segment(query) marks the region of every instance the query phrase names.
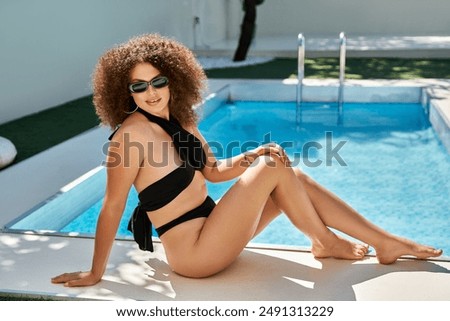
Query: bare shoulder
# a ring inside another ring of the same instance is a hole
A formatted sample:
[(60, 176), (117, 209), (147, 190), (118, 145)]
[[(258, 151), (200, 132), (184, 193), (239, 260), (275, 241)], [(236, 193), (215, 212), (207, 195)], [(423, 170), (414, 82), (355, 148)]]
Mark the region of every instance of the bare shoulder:
[(153, 131), (151, 127), (137, 117), (131, 117), (132, 115), (127, 118), (117, 130), (111, 139), (108, 149), (107, 167), (109, 168), (109, 173), (116, 173), (120, 178), (130, 174), (134, 180), (141, 165), (145, 159), (145, 155), (147, 154), (147, 150), (149, 135), (151, 136)]
[(114, 135), (111, 141), (122, 142), (126, 141), (131, 142), (143, 142), (153, 138), (156, 134), (153, 128), (153, 126), (149, 126), (149, 122), (138, 117), (134, 117), (133, 118), (134, 114), (126, 119)]

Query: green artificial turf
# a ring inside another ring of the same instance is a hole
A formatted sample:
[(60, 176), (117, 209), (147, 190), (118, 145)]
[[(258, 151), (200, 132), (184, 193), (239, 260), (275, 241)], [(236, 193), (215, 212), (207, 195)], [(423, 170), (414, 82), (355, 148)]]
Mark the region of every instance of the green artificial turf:
[(15, 160), (13, 164), (19, 162), (53, 146), (79, 134), (95, 126), (99, 123), (92, 104), (92, 96), (87, 96), (75, 100), (25, 117), (0, 125), (0, 136), (4, 137), (13, 142), (18, 152)]
[[(405, 79), (428, 78), (450, 78), (450, 59), (433, 59), (429, 60), (419, 59), (375, 58), (350, 58), (346, 60), (346, 79)], [(280, 79), (296, 77), (297, 73), (297, 60), (292, 58), (278, 58), (263, 64), (235, 68), (217, 69), (211, 69), (206, 71), (208, 77), (212, 78), (275, 79)], [(316, 58), (316, 59), (305, 59), (305, 78), (339, 78), (339, 62), (338, 58)]]

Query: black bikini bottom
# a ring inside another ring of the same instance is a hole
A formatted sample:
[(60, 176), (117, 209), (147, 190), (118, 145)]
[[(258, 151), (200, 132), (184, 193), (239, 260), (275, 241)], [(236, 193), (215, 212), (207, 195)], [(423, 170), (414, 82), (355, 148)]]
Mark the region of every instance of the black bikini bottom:
[[(140, 249), (146, 251), (154, 251), (152, 239), (152, 224), (143, 205), (139, 204), (135, 209), (128, 223), (128, 230), (132, 232), (134, 239), (138, 244)], [(160, 227), (155, 229), (159, 236), (161, 236), (170, 229), (186, 221), (201, 217), (208, 217), (216, 205), (214, 201), (208, 196), (202, 204), (196, 208), (165, 224)]]
[(162, 236), (166, 232), (172, 228), (184, 222), (197, 218), (204, 217), (208, 217), (214, 208), (216, 204), (211, 197), (207, 196), (207, 197), (203, 203), (197, 207), (191, 210), (177, 218), (155, 229), (159, 236)]

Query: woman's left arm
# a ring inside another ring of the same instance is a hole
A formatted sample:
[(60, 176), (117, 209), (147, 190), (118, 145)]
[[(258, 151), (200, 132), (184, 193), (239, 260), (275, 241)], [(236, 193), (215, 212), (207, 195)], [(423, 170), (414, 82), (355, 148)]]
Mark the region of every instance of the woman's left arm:
[(202, 143), (206, 156), (206, 164), (202, 172), (206, 179), (212, 182), (220, 182), (233, 179), (239, 176), (261, 155), (273, 155), (280, 158), (284, 163), (288, 164), (290, 163), (283, 149), (276, 144), (266, 144), (232, 157), (220, 160), (217, 160), (209, 145), (196, 126), (190, 130)]

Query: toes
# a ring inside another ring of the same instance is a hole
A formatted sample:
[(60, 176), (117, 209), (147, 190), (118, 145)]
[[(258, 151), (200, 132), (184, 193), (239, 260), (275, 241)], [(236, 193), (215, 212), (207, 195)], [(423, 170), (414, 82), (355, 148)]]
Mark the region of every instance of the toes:
[(366, 253), (362, 250), (358, 250), (360, 251), (357, 251), (356, 255), (358, 258), (362, 258), (364, 257)]
[(440, 249), (436, 249), (432, 247), (428, 246), (418, 246), (415, 250), (415, 255), (414, 253), (411, 255), (414, 255), (418, 257), (419, 258), (424, 258), (432, 256), (435, 257), (435, 256), (439, 256), (444, 252)]
[(359, 244), (356, 246), (358, 253), (362, 253), (362, 255), (364, 255), (368, 253), (369, 251), (369, 246), (367, 244), (361, 245), (363, 244)]
[(443, 250), (441, 249), (433, 249), (431, 250), (433, 254), (437, 255), (441, 255), (443, 252)]
[(442, 249), (437, 249), (431, 248), (426, 251), (426, 255), (434, 256), (438, 256), (442, 255), (443, 252)]
[(366, 255), (369, 251), (369, 246), (366, 244), (362, 246), (362, 250)]
[(355, 257), (360, 259), (364, 257), (369, 251), (369, 245), (365, 244), (354, 244), (354, 253)]

